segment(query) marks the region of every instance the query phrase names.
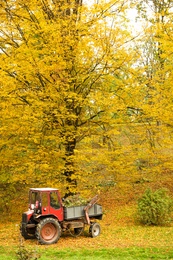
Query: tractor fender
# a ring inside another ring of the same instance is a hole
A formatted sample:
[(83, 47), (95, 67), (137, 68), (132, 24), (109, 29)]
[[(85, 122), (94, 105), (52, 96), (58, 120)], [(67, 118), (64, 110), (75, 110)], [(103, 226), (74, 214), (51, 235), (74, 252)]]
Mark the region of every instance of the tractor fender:
[(51, 214), (45, 215), (38, 214), (34, 216), (34, 219), (38, 222), (39, 222), (44, 219), (47, 218), (54, 218), (55, 219), (59, 221), (57, 222), (60, 222), (58, 218), (54, 215)]

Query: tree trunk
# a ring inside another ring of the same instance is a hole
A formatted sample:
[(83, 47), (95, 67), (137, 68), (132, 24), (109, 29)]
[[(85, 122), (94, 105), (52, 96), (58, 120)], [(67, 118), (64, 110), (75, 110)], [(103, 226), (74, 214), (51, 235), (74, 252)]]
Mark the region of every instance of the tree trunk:
[(66, 190), (65, 197), (67, 197), (75, 194), (75, 191), (77, 187), (77, 181), (75, 175), (74, 158), (74, 150), (76, 146), (76, 138), (73, 136), (68, 136), (66, 141), (65, 148), (65, 167), (64, 176), (66, 177), (66, 181), (67, 185), (66, 186)]

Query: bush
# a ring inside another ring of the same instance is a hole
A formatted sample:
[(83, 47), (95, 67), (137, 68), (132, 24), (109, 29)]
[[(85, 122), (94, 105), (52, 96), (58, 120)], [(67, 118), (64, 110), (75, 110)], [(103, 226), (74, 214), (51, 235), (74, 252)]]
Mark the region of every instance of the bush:
[(138, 218), (141, 224), (148, 225), (164, 226), (169, 224), (171, 221), (171, 217), (173, 202), (172, 200), (165, 189), (159, 189), (155, 191), (150, 190), (152, 189), (147, 189), (143, 195), (138, 201), (138, 205), (137, 212)]
[(18, 249), (16, 253), (16, 256), (18, 260), (38, 260), (40, 257), (40, 255), (36, 250), (32, 250), (27, 248), (22, 244), (21, 244)]

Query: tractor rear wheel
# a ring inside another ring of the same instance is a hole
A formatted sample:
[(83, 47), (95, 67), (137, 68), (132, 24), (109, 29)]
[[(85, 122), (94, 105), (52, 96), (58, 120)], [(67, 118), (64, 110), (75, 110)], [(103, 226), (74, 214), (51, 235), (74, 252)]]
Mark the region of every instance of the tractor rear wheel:
[(44, 218), (46, 219), (42, 219), (37, 226), (36, 232), (36, 236), (40, 244), (51, 244), (56, 243), (59, 239), (61, 235), (61, 229), (60, 225), (56, 219), (52, 218)]
[(90, 232), (91, 237), (94, 237), (92, 238), (99, 236), (101, 231), (101, 228), (99, 223), (94, 222), (94, 223), (91, 224), (89, 230), (89, 234)]

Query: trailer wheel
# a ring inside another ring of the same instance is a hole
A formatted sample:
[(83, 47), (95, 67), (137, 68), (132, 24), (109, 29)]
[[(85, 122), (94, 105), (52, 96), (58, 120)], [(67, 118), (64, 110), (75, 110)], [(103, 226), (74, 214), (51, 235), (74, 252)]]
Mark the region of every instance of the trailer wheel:
[(61, 235), (61, 228), (57, 220), (53, 218), (45, 218), (44, 220), (43, 218), (37, 226), (36, 232), (36, 236), (40, 244), (51, 244), (56, 243), (59, 239)]
[(94, 237), (92, 238), (99, 236), (101, 231), (101, 228), (99, 223), (94, 222), (94, 223), (91, 224), (89, 230), (89, 234), (90, 232), (91, 237)]

